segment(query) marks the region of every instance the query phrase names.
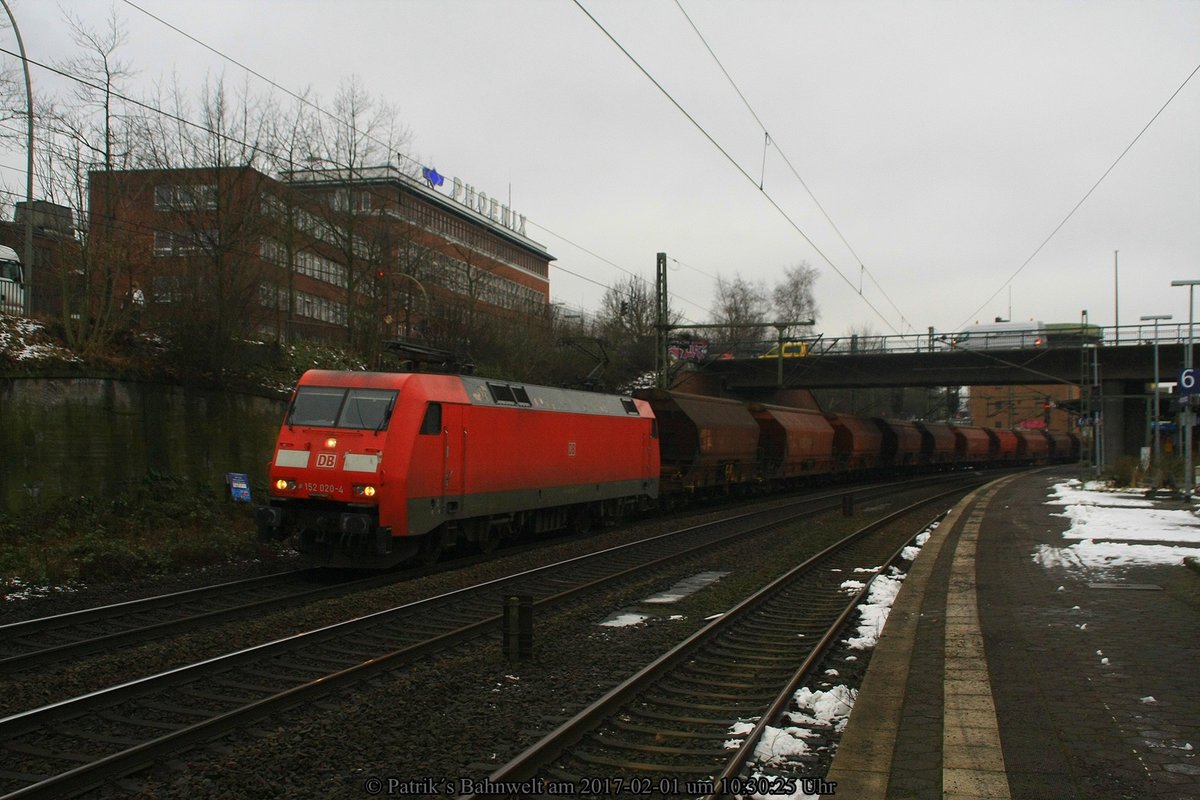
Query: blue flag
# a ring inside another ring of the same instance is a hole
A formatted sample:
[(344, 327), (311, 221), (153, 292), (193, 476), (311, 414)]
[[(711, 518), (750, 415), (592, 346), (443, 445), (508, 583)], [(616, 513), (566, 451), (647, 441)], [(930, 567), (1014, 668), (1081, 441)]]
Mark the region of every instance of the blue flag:
[(422, 167), (422, 171), (423, 177), (427, 180), (431, 187), (436, 187), (444, 185), (444, 177), (437, 172), (436, 169), (426, 167)]

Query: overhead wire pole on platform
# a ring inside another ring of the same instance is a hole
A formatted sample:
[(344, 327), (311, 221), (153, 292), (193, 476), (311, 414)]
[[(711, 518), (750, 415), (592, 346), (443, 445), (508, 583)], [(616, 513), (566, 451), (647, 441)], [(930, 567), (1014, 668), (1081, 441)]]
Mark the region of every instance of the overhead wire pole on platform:
[(1155, 469), (1159, 469), (1161, 464), (1161, 446), (1158, 425), (1161, 380), (1159, 371), (1160, 367), (1159, 356), (1159, 321), (1172, 319), (1172, 315), (1141, 315), (1140, 321), (1154, 321), (1154, 368), (1153, 412), (1149, 417), (1148, 427), (1151, 439), (1152, 463)]

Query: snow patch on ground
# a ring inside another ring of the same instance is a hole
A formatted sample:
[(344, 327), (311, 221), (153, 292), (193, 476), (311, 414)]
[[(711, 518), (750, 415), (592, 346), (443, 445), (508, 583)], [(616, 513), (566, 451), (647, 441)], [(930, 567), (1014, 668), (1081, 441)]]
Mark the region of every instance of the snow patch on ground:
[(1130, 491), (1115, 492), (1096, 482), (1084, 484), (1076, 479), (1051, 486), (1047, 505), (1064, 506), (1060, 516), (1070, 520), (1070, 526), (1062, 535), (1064, 546), (1041, 545), (1030, 555), (1035, 562), (1047, 568), (1056, 567), (1081, 572), (1112, 569), (1137, 565), (1175, 565), (1190, 556), (1200, 556), (1200, 522), (1190, 510), (1160, 508), (1152, 501)]

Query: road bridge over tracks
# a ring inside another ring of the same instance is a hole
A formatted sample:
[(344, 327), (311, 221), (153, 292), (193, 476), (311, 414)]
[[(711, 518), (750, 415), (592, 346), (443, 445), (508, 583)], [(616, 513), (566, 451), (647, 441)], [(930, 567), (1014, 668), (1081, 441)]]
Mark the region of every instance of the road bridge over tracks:
[[(1061, 341), (1027, 347), (958, 346), (950, 338), (931, 335), (814, 339), (804, 357), (766, 358), (709, 348), (709, 359), (698, 367), (704, 380), (723, 393), (750, 398), (766, 397), (779, 389), (982, 386), (1067, 384), (1079, 387), (1084, 396), (1090, 391), (1103, 415), (1105, 452), (1111, 457), (1136, 454), (1145, 441), (1147, 404), (1153, 382), (1175, 382), (1182, 367), (1188, 340), (1187, 324), (1154, 327), (1149, 325), (1091, 329), (1099, 334), (1087, 341)], [(1155, 350), (1159, 367), (1155, 376)]]

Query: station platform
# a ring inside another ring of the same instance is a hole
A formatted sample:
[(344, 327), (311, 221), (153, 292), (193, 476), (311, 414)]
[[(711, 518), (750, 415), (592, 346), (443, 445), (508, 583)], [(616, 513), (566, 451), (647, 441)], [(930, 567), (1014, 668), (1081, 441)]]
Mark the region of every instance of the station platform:
[[(1056, 486), (1086, 477), (1077, 467), (1039, 469), (992, 482), (962, 501), (933, 533), (904, 582), (876, 648), (827, 779), (836, 782), (836, 798), (1080, 800), (1200, 798), (1200, 573), (1184, 565), (1184, 556), (1200, 551), (1200, 520), (1182, 500), (1145, 501), (1132, 495), (1111, 495), (1121, 523), (1112, 525), (1112, 541), (1063, 538), (1072, 524), (1063, 504), (1051, 504)], [(1107, 501), (1102, 497), (1088, 514), (1102, 520)], [(1159, 523), (1172, 515), (1176, 528)]]

